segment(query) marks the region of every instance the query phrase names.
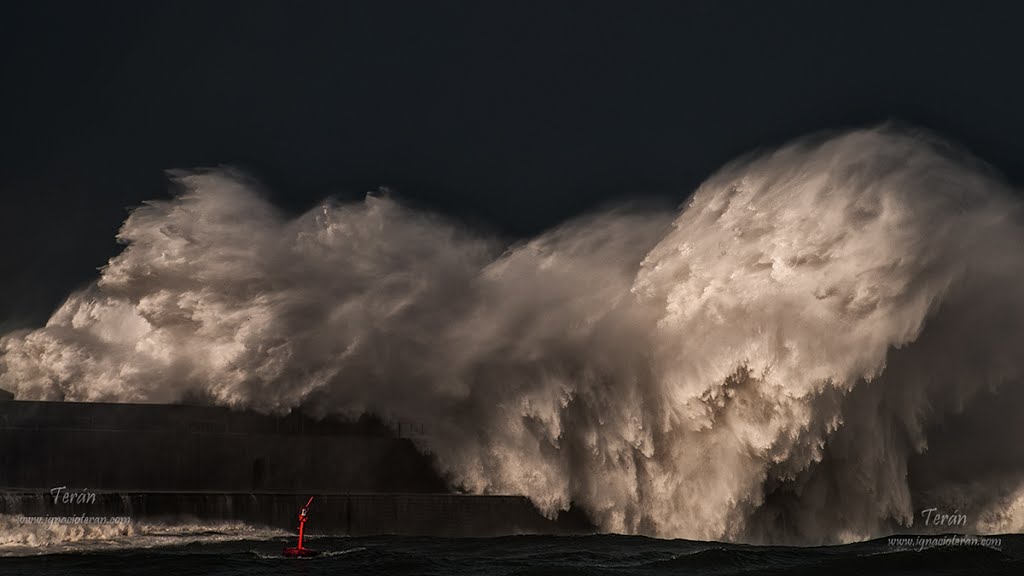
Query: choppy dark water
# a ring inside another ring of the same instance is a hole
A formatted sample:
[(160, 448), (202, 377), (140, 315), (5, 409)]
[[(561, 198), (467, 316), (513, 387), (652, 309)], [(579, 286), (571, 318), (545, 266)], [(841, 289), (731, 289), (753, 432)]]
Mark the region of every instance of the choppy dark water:
[(808, 548), (750, 546), (610, 535), (566, 537), (532, 536), (474, 539), (417, 538), (392, 536), (359, 538), (312, 538), (308, 544), (325, 554), (313, 559), (285, 559), (278, 555), (289, 539), (192, 542), (183, 545), (148, 548), (101, 549), (0, 558), (0, 575), (134, 574), (139, 575), (350, 575), (363, 574), (400, 575), (596, 575), (695, 574), (700, 575), (761, 574), (1024, 574), (1024, 535), (1002, 536), (999, 548), (961, 545), (900, 549), (885, 539), (843, 546)]

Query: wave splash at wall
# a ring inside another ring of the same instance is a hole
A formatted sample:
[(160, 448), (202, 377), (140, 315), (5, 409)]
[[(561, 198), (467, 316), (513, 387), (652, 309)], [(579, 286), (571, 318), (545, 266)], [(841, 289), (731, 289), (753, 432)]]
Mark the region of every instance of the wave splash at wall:
[(353, 415), (367, 411), (423, 423), (431, 450), (452, 482), (472, 492), (525, 493), (547, 513), (580, 504), (604, 530), (703, 539), (824, 543), (865, 538), (917, 523), (924, 505), (957, 507), (977, 530), (997, 531), (1021, 524), (1014, 511), (1024, 475), (1024, 450), (1000, 438), (1019, 435), (1024, 339), (1024, 214), (1012, 190), (965, 154), (926, 135), (884, 128), (804, 140), (727, 166), (704, 183), (678, 214), (615, 210), (585, 216), (511, 247), (378, 196), (353, 204), (329, 202), (296, 219), (285, 218), (238, 175), (221, 171), (176, 173), (179, 195), (134, 209), (118, 236), (127, 247), (104, 268), (96, 284), (69, 297), (44, 327), (0, 338), (0, 385), (23, 399), (167, 402), (196, 397), (226, 405), (281, 412), (297, 408)]

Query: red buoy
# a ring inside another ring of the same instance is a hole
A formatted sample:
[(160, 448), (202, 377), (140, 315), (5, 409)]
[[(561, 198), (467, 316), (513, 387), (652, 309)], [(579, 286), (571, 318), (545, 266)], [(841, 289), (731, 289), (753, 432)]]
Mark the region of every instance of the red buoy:
[(296, 547), (286, 547), (283, 551), (284, 556), (289, 557), (307, 557), (316, 555), (320, 552), (303, 547), (304, 531), (304, 526), (308, 518), (308, 510), (314, 497), (310, 497), (306, 504), (301, 510), (299, 514), (299, 532), (298, 543)]

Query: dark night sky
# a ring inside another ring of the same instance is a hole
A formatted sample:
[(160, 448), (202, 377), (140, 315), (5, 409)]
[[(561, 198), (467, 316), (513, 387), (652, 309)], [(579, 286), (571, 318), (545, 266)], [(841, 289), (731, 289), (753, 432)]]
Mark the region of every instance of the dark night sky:
[(1015, 184), (1024, 180), (1024, 84), (1022, 15), (1019, 2), (852, 1), (848, 2), (433, 2), (410, 0), (406, 2), (22, 2), (0, 6), (2, 149), (0, 156), (0, 327), (42, 322), (68, 292), (96, 276), (96, 269), (118, 250), (113, 238), (130, 205), (167, 194), (166, 168), (228, 164), (242, 167), (267, 185), (275, 203), (299, 212), (328, 195), (357, 198), (382, 184), (397, 189), (400, 197), (512, 236), (532, 233), (601, 203), (643, 194), (678, 203), (709, 173), (738, 154), (813, 131), (897, 120), (928, 127), (958, 141), (1003, 171)]

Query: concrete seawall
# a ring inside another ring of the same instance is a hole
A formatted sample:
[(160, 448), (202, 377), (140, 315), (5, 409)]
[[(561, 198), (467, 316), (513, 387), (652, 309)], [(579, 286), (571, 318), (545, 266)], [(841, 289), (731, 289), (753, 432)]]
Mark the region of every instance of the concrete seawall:
[(391, 429), (372, 419), (350, 422), (326, 419), (316, 420), (295, 413), (282, 417), (203, 406), (52, 402), (0, 401), (0, 489), (48, 490), (55, 486), (124, 492), (286, 492), (339, 493), (382, 492), (438, 493), (448, 491), (445, 482), (435, 473), (430, 456), (420, 452), (410, 439), (397, 436)]
[[(312, 533), (354, 536), (380, 534), (447, 536), (493, 536), (515, 534), (555, 534), (591, 532), (592, 528), (583, 515), (564, 513), (554, 520), (543, 517), (525, 497), (447, 494), (375, 493), (371, 494), (317, 494), (311, 514), (310, 529)], [(179, 492), (89, 492), (93, 497), (82, 503), (65, 503), (44, 492), (5, 491), (0, 498), (0, 514), (33, 517), (127, 517), (135, 521), (167, 522), (194, 521), (237, 521), (286, 529), (295, 529), (298, 510), (311, 494)]]
[[(316, 496), (310, 529), (320, 533), (358, 535), (389, 534), (456, 536), (491, 536), (507, 534), (589, 532), (592, 526), (582, 514), (562, 514), (556, 521), (544, 517), (524, 496), (455, 494), (435, 469), (432, 458), (400, 431), (368, 416), (356, 421), (311, 418), (298, 413), (277, 416), (206, 406), (14, 401), (0, 401), (0, 514), (39, 517), (128, 517), (136, 521), (237, 521), (294, 530), (298, 510), (312, 494)], [(74, 504), (50, 494), (56, 486), (71, 494), (88, 494), (88, 502)]]

